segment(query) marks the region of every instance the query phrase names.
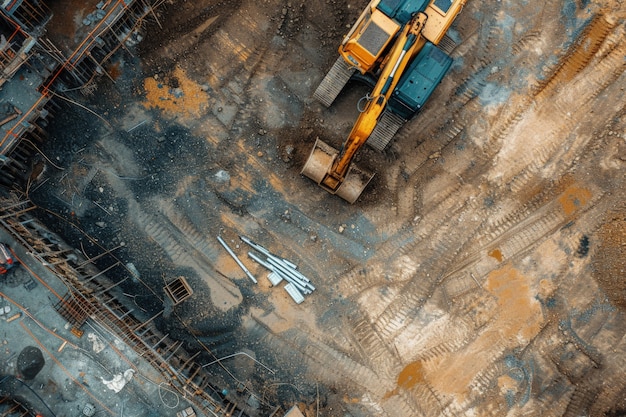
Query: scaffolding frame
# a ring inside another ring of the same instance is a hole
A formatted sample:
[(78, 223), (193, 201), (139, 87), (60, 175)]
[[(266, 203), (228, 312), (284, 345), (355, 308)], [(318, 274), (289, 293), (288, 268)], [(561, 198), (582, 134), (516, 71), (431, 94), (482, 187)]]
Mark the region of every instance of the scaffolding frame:
[(77, 329), (90, 320), (124, 342), (164, 376), (172, 389), (189, 400), (206, 413), (215, 417), (231, 417), (236, 410), (243, 416), (243, 409), (238, 404), (222, 398), (221, 393), (211, 384), (212, 378), (203, 365), (196, 361), (201, 351), (191, 355), (184, 349), (182, 341), (177, 341), (159, 331), (154, 324), (154, 320), (161, 315), (162, 311), (147, 320), (136, 319), (133, 309), (128, 308), (119, 298), (114, 290), (124, 279), (113, 282), (80, 253), (69, 247), (37, 221), (30, 213), (36, 208), (29, 200), (0, 198), (0, 226), (5, 229), (31, 253), (34, 259), (38, 261), (67, 287), (68, 293), (63, 297), (55, 293), (59, 299), (55, 306), (56, 310)]
[(42, 1), (18, 0), (12, 0), (3, 7), (3, 11), (11, 16), (21, 24), (19, 25), (25, 28), (30, 32), (37, 32), (41, 30), (50, 19), (52, 15), (50, 8)]
[(22, 404), (14, 398), (6, 396), (0, 396), (0, 416), (23, 417), (36, 417), (26, 406)]
[(113, 78), (104, 68), (116, 52), (123, 48), (139, 30), (148, 15), (156, 16), (154, 6), (160, 0), (112, 0), (105, 3), (106, 16), (87, 32), (84, 38), (67, 56), (48, 39), (39, 36), (52, 15), (50, 10), (42, 1), (24, 0), (14, 0), (0, 7), (0, 20), (3, 24), (11, 41), (7, 41), (6, 48), (0, 48), (0, 86), (14, 75), (25, 64), (32, 64), (35, 55), (43, 56), (38, 64), (30, 66), (38, 71), (43, 80), (37, 89), (41, 94), (29, 108), (21, 110), (10, 128), (0, 138), (0, 180), (0, 185), (24, 187), (28, 179), (27, 161), (39, 151), (21, 152), (26, 154), (27, 158), (14, 158), (13, 154), (19, 147), (29, 148), (21, 138), (25, 138), (32, 143), (45, 140), (45, 133), (38, 125), (39, 119), (48, 115), (47, 108), (59, 91), (65, 91), (68, 87), (82, 89), (87, 93), (91, 91), (96, 79), (103, 75)]

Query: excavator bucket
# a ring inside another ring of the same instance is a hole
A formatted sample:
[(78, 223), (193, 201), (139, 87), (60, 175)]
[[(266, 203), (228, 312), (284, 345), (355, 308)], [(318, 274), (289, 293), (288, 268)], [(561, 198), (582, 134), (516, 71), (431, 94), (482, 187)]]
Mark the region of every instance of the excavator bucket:
[(318, 138), (306, 162), (301, 171), (301, 173), (314, 181), (319, 185), (330, 170), (334, 160), (338, 154), (338, 151)]
[(375, 173), (363, 169), (352, 163), (343, 182), (337, 190), (335, 194), (352, 204), (357, 200), (370, 181), (374, 177)]
[(359, 167), (352, 163), (343, 181), (336, 190), (332, 190), (323, 184), (326, 175), (331, 169), (333, 163), (338, 154), (337, 150), (319, 139), (317, 139), (313, 148), (301, 172), (301, 173), (314, 181), (329, 192), (337, 195), (350, 203), (354, 203), (359, 197), (375, 174)]

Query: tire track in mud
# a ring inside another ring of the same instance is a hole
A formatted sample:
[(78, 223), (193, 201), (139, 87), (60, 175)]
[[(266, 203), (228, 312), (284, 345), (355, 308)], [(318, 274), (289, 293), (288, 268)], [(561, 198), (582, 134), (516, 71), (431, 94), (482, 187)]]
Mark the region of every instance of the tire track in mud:
[(420, 417), (428, 416), (422, 412), (421, 408), (410, 406), (408, 402), (413, 403), (413, 398), (409, 397), (406, 395), (397, 395), (381, 403), (380, 405), (386, 413), (386, 416), (393, 417), (411, 416)]
[[(471, 323), (461, 314), (455, 313), (455, 323), (450, 322), (444, 323), (445, 328), (441, 330), (434, 336), (430, 336), (428, 340), (422, 340), (423, 350), (416, 355), (410, 355), (412, 362), (421, 362), (423, 369), (435, 369), (441, 358), (447, 355), (460, 350), (469, 344), (473, 340), (472, 333), (476, 327)], [(421, 328), (413, 335), (403, 334), (403, 338), (410, 340), (412, 337), (416, 339), (425, 336)]]
[[(319, 376), (328, 381), (337, 381), (344, 377), (357, 384), (378, 397), (383, 397), (391, 382), (357, 361), (352, 359), (347, 355), (323, 342), (315, 339), (312, 334), (301, 328), (293, 328), (284, 334), (276, 333), (258, 317), (252, 316), (256, 323), (267, 332), (267, 336), (273, 339), (267, 344), (272, 344), (278, 342), (291, 347), (317, 366), (309, 367), (310, 371), (319, 374)], [(331, 368), (327, 364), (332, 364)]]
[[(357, 383), (375, 395), (380, 396), (384, 394), (384, 383), (378, 375), (368, 368), (357, 362), (352, 360), (345, 354), (337, 351), (325, 344), (320, 344), (311, 340), (309, 335), (298, 332), (299, 334), (295, 336), (295, 341), (299, 346), (299, 350), (318, 364), (323, 366), (315, 368), (323, 368), (317, 371), (325, 375), (325, 378), (329, 380), (336, 380), (337, 376), (336, 373), (340, 372), (350, 380)], [(330, 363), (334, 364), (332, 368), (324, 366)]]
[[(470, 404), (478, 400), (488, 392), (493, 391), (497, 383), (496, 379), (503, 374), (503, 367), (501, 361), (498, 359), (502, 357), (502, 353), (494, 358), (494, 362), (491, 363), (488, 368), (479, 372), (470, 382), (468, 399), (462, 407), (458, 407), (460, 413), (467, 409)], [(505, 350), (503, 346), (502, 352), (503, 354)]]
[[(414, 387), (407, 391), (401, 391), (392, 398), (398, 397), (404, 401), (404, 403), (410, 403), (415, 404), (414, 409), (420, 411), (420, 415), (425, 416), (440, 415), (445, 408), (445, 400), (438, 397), (435, 392), (428, 383), (424, 382), (424, 383), (415, 385)], [(396, 413), (395, 415), (399, 417), (403, 417), (408, 414)]]
[[(340, 288), (345, 297), (351, 297), (377, 285), (393, 282), (405, 282), (409, 280), (402, 277), (402, 270), (395, 268), (390, 274), (387, 267), (388, 261), (406, 254), (417, 252), (417, 248), (428, 245), (427, 238), (442, 226), (455, 214), (460, 210), (458, 200), (448, 198), (442, 206), (447, 209), (445, 212), (450, 214), (443, 219), (434, 219), (426, 218), (419, 223), (424, 225), (417, 234), (412, 230), (407, 230), (386, 242), (376, 253), (365, 268), (353, 269), (340, 278)], [(385, 274), (379, 274), (382, 270)]]
[[(607, 195), (603, 191), (594, 190), (592, 197), (587, 201), (584, 207), (573, 213), (567, 214), (558, 200), (552, 194), (556, 192), (553, 190), (543, 193), (530, 204), (522, 207), (515, 212), (508, 215), (485, 229), (482, 235), (467, 245), (467, 255), (458, 261), (453, 270), (448, 272), (442, 281), (447, 295), (453, 298), (481, 288), (485, 276), (491, 269), (479, 268), (475, 265), (491, 250), (497, 250), (499, 255), (509, 262), (518, 260), (536, 248), (560, 229), (566, 226), (589, 211), (600, 211), (609, 202), (602, 203)], [(551, 198), (547, 203), (545, 198)]]
[(559, 64), (551, 75), (533, 88), (536, 100), (543, 100), (547, 99), (555, 92), (559, 85), (570, 81), (587, 66), (598, 51), (608, 35), (615, 27), (616, 23), (608, 21), (602, 13), (593, 17), (591, 21), (586, 27), (576, 41), (561, 59)]
[(577, 417), (583, 415), (588, 415), (589, 410), (596, 400), (600, 388), (597, 386), (602, 384), (598, 379), (594, 381), (586, 381), (583, 384), (576, 386), (563, 415), (563, 417)]
[[(446, 267), (458, 254), (465, 236), (469, 239), (481, 226), (482, 220), (475, 219), (471, 224), (462, 220), (465, 216), (475, 212), (482, 203), (477, 199), (471, 198), (472, 188), (465, 186), (465, 193), (447, 194), (446, 199), (435, 208), (430, 210), (415, 229), (419, 230), (416, 235), (415, 230), (409, 229), (389, 240), (380, 248), (365, 268), (354, 269), (342, 276), (339, 285), (343, 295), (349, 297), (379, 285), (387, 285), (391, 282), (397, 283), (401, 288), (397, 297), (406, 299), (401, 310), (409, 308), (409, 299), (418, 302), (420, 306), (431, 296)], [(396, 266), (388, 262), (405, 256), (413, 261), (412, 269), (416, 272), (407, 277), (401, 263)], [(391, 320), (397, 325), (405, 321), (406, 316), (402, 314), (397, 319)], [(417, 269), (431, 271), (427, 276), (417, 273)], [(383, 313), (382, 320), (386, 322), (390, 313)], [(471, 195), (459, 203), (460, 195)]]
[[(284, 334), (277, 334), (259, 318), (252, 316), (256, 323), (266, 334), (266, 345), (279, 345), (275, 351), (284, 350), (284, 345), (289, 346), (305, 358), (308, 363), (308, 371), (318, 375), (321, 379), (329, 383), (335, 383), (347, 379), (363, 388), (378, 401), (393, 389), (395, 375), (388, 377), (381, 374), (370, 365), (361, 363), (342, 351), (334, 348), (324, 341), (318, 340), (303, 328), (293, 328)], [(384, 403), (380, 404), (387, 416), (392, 417), (417, 416), (426, 415), (412, 397), (400, 398), (394, 398), (393, 403), (388, 404)], [(373, 346), (371, 336), (366, 335), (362, 341)], [(390, 361), (394, 360), (393, 355), (388, 357)], [(379, 351), (380, 354), (387, 355), (384, 351)], [(369, 348), (365, 346), (365, 350), (372, 352)], [(370, 337), (370, 342), (364, 339)], [(358, 328), (358, 322), (354, 325)], [(384, 357), (378, 359), (386, 360)]]
[[(586, 65), (605, 39), (611, 29), (610, 25), (605, 24), (606, 20), (597, 16), (583, 33), (583, 37), (589, 34), (596, 34), (595, 38), (591, 40), (593, 48), (586, 48), (583, 54), (579, 52), (580, 48), (575, 48), (564, 57), (565, 61), (560, 64), (547, 81), (539, 83), (531, 88), (534, 100), (540, 100), (542, 94), (556, 89), (558, 85), (582, 69), (581, 65)], [(491, 144), (500, 144), (513, 129), (527, 114), (533, 102), (531, 96), (525, 96), (521, 102), (517, 103), (512, 111), (507, 108), (505, 117), (500, 117), (501, 122), (497, 123), (491, 130), (490, 139)], [(560, 144), (556, 139), (548, 149), (541, 149), (537, 158), (531, 159), (531, 163), (537, 167), (541, 167), (550, 157)], [(570, 109), (564, 105), (561, 109), (564, 120), (569, 121), (557, 134), (572, 128), (574, 122), (567, 116)], [(513, 48), (519, 50), (528, 47), (529, 39), (535, 39), (531, 32), (531, 36), (522, 38)], [(496, 155), (498, 147), (496, 146), (488, 153), (480, 157), (489, 159)], [(615, 76), (621, 73), (620, 66), (613, 70)], [(523, 184), (524, 175), (513, 176), (517, 182), (521, 178)], [(492, 64), (484, 60), (483, 70)], [(593, 89), (593, 96), (598, 94), (601, 89)], [(584, 40), (579, 40), (577, 44), (589, 44)], [(605, 80), (602, 86), (606, 87), (611, 81)], [(620, 55), (616, 53), (614, 63), (619, 59)], [(458, 130), (463, 126), (456, 126)], [(511, 188), (516, 191), (515, 185)]]
[(620, 399), (624, 398), (624, 388), (623, 373), (626, 369), (626, 364), (624, 361), (624, 356), (618, 358), (619, 362), (611, 365), (615, 367), (621, 369), (622, 373), (615, 373), (607, 378), (603, 378), (601, 390), (596, 397), (594, 402), (589, 407), (589, 415), (609, 415), (609, 413), (615, 404), (619, 403)]
[(547, 417), (563, 417), (563, 414), (572, 396), (574, 389), (565, 382), (565, 378), (561, 376), (559, 378), (553, 381), (551, 385), (547, 387), (542, 394), (534, 398), (533, 399), (533, 407), (530, 411), (534, 411), (535, 415), (539, 415)]
[[(437, 140), (426, 140), (420, 143), (416, 150), (416, 157), (407, 161), (403, 170), (402, 175), (407, 177), (408, 179), (402, 183), (402, 188), (399, 181), (394, 181), (395, 193), (397, 197), (398, 215), (403, 218), (410, 219), (414, 217), (417, 213), (416, 201), (415, 194), (421, 183), (421, 176), (417, 173), (428, 163), (441, 157), (441, 152), (465, 133), (463, 122), (459, 120), (462, 116), (459, 111), (451, 123)], [(456, 189), (449, 189), (447, 195), (441, 196), (441, 201), (462, 187), (460, 183), (455, 185)], [(426, 137), (435, 137), (430, 134)]]
[[(196, 251), (196, 245), (198, 240), (202, 241), (206, 240), (188, 223), (182, 224), (174, 218), (172, 222), (169, 217), (154, 213), (152, 214), (142, 210), (137, 206), (131, 211), (134, 213), (133, 220), (168, 256), (174, 264), (191, 268), (199, 275), (208, 286), (211, 292), (211, 298), (215, 307), (220, 310), (225, 311), (240, 304), (243, 298), (239, 288), (229, 280), (217, 274), (213, 265), (207, 257), (209, 250), (207, 245), (207, 251)], [(185, 234), (183, 230), (191, 233), (191, 239)], [(205, 316), (212, 314), (208, 309)], [(205, 317), (195, 317), (200, 319)]]
[[(491, 239), (490, 244), (504, 248), (506, 252), (520, 256), (526, 253), (559, 228), (566, 224), (567, 216), (563, 215), (562, 207), (553, 201), (552, 206), (546, 213), (541, 213), (528, 218), (529, 211), (535, 212), (527, 207), (520, 213), (514, 216), (515, 220), (509, 219), (499, 223), (500, 230), (489, 232)], [(411, 297), (404, 294), (413, 292), (405, 287), (394, 306), (396, 311), (386, 314), (390, 309), (390, 305), (378, 319), (376, 329), (386, 338), (390, 338), (403, 328), (407, 315), (403, 313), (401, 306), (412, 304), (414, 308), (419, 308), (420, 297)], [(355, 294), (376, 284), (376, 280), (366, 276), (365, 284), (359, 288), (357, 274), (362, 281), (364, 272), (360, 270), (353, 274), (347, 274), (348, 281), (353, 281), (351, 285), (351, 293)], [(548, 146), (540, 150), (537, 166), (540, 167), (553, 157), (558, 147), (555, 140), (549, 142)], [(498, 135), (501, 139), (511, 130), (513, 126), (521, 121), (524, 115), (518, 110), (511, 115), (500, 129)], [(489, 375), (478, 375), (475, 380), (477, 384), (485, 388), (492, 383), (497, 374), (495, 370)], [(405, 244), (392, 245), (390, 241), (384, 248), (396, 247), (392, 250), (388, 250), (387, 253), (410, 253), (412, 249), (407, 249)], [(514, 192), (518, 193), (529, 186), (528, 181), (520, 181), (512, 186)], [(602, 197), (602, 193), (594, 193), (593, 201), (588, 202), (587, 207), (594, 207)], [(561, 137), (574, 126), (570, 123), (563, 126), (555, 137)], [(619, 76), (620, 71), (616, 70), (614, 64), (608, 64), (613, 74), (613, 80)], [(450, 244), (440, 240), (440, 249), (447, 250)], [(603, 89), (611, 84), (611, 80), (598, 83)], [(522, 172), (522, 178), (536, 179)], [(598, 89), (594, 89), (592, 96), (599, 95)], [(570, 167), (568, 163), (561, 171), (564, 172)], [(469, 290), (480, 287), (477, 282)], [(586, 143), (582, 143), (578, 148), (584, 148)], [(400, 239), (396, 241), (406, 242)], [(521, 111), (525, 110), (520, 106)]]
[[(454, 109), (451, 117), (434, 126), (422, 136), (429, 137), (443, 137), (444, 141), (436, 140), (425, 140), (418, 146), (417, 155), (401, 173), (413, 177), (418, 170), (433, 156), (443, 152), (454, 140), (465, 132), (465, 117), (472, 118), (471, 114), (482, 110), (476, 99), (485, 87), (484, 75), (485, 71), (493, 66), (499, 54), (492, 53), (501, 48), (503, 31), (494, 24), (490, 29), (480, 51), (472, 51), (472, 54), (480, 55), (472, 66), (474, 74), (469, 76), (458, 85), (451, 101), (444, 107)], [(478, 155), (479, 159), (490, 160), (497, 152), (498, 148), (493, 146), (494, 142), (499, 144), (513, 126), (523, 118), (526, 109), (533, 103), (530, 98), (526, 97), (523, 102), (517, 104), (514, 111), (506, 110), (508, 116), (493, 129), (491, 144), (488, 154)], [(398, 186), (402, 183), (397, 177), (389, 180), (392, 191), (399, 196), (397, 203), (401, 208), (400, 212), (408, 217), (414, 215), (411, 205), (412, 199), (403, 199), (403, 193), (398, 191)], [(541, 41), (537, 36), (539, 23), (511, 47), (514, 52), (528, 49), (532, 40)], [(397, 135), (403, 139), (409, 136), (415, 136), (422, 128), (418, 119), (413, 123), (409, 124)], [(552, 2), (545, 5), (541, 14), (543, 19), (546, 7), (558, 8), (560, 3)], [(447, 126), (440, 135), (436, 133), (441, 130), (441, 126)], [(392, 171), (392, 175), (399, 175)]]
[(208, 260), (217, 259), (220, 253), (219, 247), (214, 243), (209, 245), (209, 241), (204, 233), (200, 232), (191, 222), (188, 218), (181, 214), (181, 210), (177, 209), (171, 202), (161, 201), (159, 209), (173, 227), (181, 232), (186, 244), (201, 254), (204, 259)]
[[(444, 360), (461, 351), (475, 340), (480, 337), (476, 324), (468, 322), (462, 312), (455, 312), (453, 320), (447, 321), (450, 328), (442, 331), (439, 337), (425, 343), (432, 346), (419, 354), (413, 363), (421, 363), (422, 369), (427, 370), (428, 376), (424, 378), (421, 388), (427, 388), (427, 390), (420, 393), (414, 389), (409, 391), (413, 396), (417, 396), (419, 402), (426, 401), (426, 397), (430, 397), (431, 401), (436, 400), (435, 405), (431, 405), (428, 415), (453, 415), (457, 416), (464, 415), (467, 409), (477, 402), (487, 391), (492, 389), (497, 378), (502, 374), (500, 362), (496, 362), (487, 368), (478, 372), (471, 380), (468, 386), (468, 397), (465, 401), (459, 402), (454, 400), (454, 396), (440, 391), (433, 385), (434, 379), (438, 373), (437, 369), (441, 366)], [(498, 343), (495, 350), (501, 353), (495, 357), (500, 358), (507, 349), (504, 344)], [(437, 339), (441, 343), (435, 343)]]
[(463, 213), (470, 213), (475, 211), (478, 203), (469, 201), (455, 217), (456, 221), (438, 227), (435, 235), (431, 237), (426, 248), (402, 248), (414, 256), (425, 258), (421, 266), (426, 273), (415, 274), (407, 283), (402, 286), (398, 294), (374, 320), (373, 326), (389, 343), (410, 324), (415, 315), (415, 311), (421, 308), (432, 295), (444, 276), (446, 269), (452, 264), (462, 248), (462, 243), (475, 234), (482, 224), (482, 220), (477, 218), (473, 220), (463, 220)]
[(395, 351), (392, 351), (391, 346), (383, 340), (377, 332), (373, 331), (369, 322), (363, 318), (357, 318), (350, 321), (350, 327), (352, 330), (352, 335), (368, 359), (370, 368), (375, 370), (378, 375), (382, 375), (386, 379), (393, 380), (402, 364)]
[[(545, 320), (537, 332), (525, 345), (512, 350), (509, 345), (502, 354), (496, 357), (487, 370), (478, 378), (474, 378), (472, 382), (472, 389), (470, 396), (474, 398), (467, 402), (467, 406), (485, 396), (502, 394), (499, 378), (505, 375), (514, 380), (517, 385), (525, 388), (523, 396), (519, 389), (516, 396), (522, 396), (519, 400), (511, 402), (508, 398), (506, 408), (499, 410), (504, 414), (510, 410), (511, 404), (523, 407), (529, 404), (534, 404), (534, 401), (539, 395), (533, 397), (533, 386), (536, 374), (540, 372), (541, 364), (537, 364), (535, 355), (529, 352), (532, 346), (534, 352), (543, 352), (551, 348), (554, 341), (548, 333), (553, 334), (558, 329), (555, 323), (550, 320)], [(521, 370), (522, 376), (515, 376), (510, 373)]]
[[(514, 176), (514, 182), (509, 186), (516, 194), (522, 191), (524, 187), (528, 188), (532, 179), (536, 183), (538, 179), (533, 175), (529, 173), (534, 170), (537, 170), (547, 163), (550, 159), (554, 158), (555, 151), (562, 145), (562, 141), (558, 140), (554, 140), (547, 143), (547, 149), (542, 149), (538, 152), (540, 156), (539, 161)], [(562, 214), (558, 209), (552, 215), (553, 219), (545, 218), (539, 218), (537, 224), (532, 225), (530, 231), (525, 232), (526, 236), (522, 233), (521, 240), (526, 242), (518, 242), (513, 248), (510, 253), (516, 253), (528, 247), (527, 243), (533, 240), (533, 236), (541, 236), (540, 230), (544, 230), (548, 234), (550, 229), (549, 223), (556, 227), (563, 223)], [(505, 229), (511, 228), (515, 224), (538, 208), (536, 203), (534, 208), (525, 207), (521, 210), (523, 213), (515, 215), (516, 220), (510, 219), (511, 215), (508, 215), (509, 219), (505, 224), (500, 223), (496, 226)], [(609, 64), (609, 68), (613, 70), (613, 75), (609, 79), (614, 80), (616, 74), (621, 74), (621, 70), (615, 70), (615, 63), (618, 69), (624, 65), (621, 62), (623, 55), (619, 52), (613, 56), (612, 61), (613, 65)], [(559, 139), (568, 134), (572, 127), (572, 122), (569, 122), (560, 128), (554, 136)], [(504, 231), (495, 232), (488, 229), (484, 235), (488, 235), (492, 241)], [(587, 142), (583, 141), (576, 146), (578, 153), (586, 146)], [(603, 90), (611, 81), (605, 80), (605, 82), (597, 83)], [(566, 172), (570, 167), (571, 164), (562, 164), (561, 172)], [(590, 94), (592, 96), (598, 96), (598, 90), (594, 89)], [(600, 31), (606, 38), (607, 31)], [(491, 243), (492, 247), (496, 242)], [(599, 45), (595, 50), (599, 50)], [(513, 119), (519, 119), (518, 116)], [(568, 158), (572, 160), (575, 158)]]
[[(550, 103), (536, 110), (552, 114), (554, 118), (562, 121), (545, 135), (545, 139), (525, 158), (521, 159), (528, 162), (522, 170), (508, 175), (511, 180), (509, 187), (515, 193), (519, 193), (531, 183), (537, 181), (542, 172), (551, 167), (559, 172), (569, 169), (576, 161), (581, 151), (593, 137), (580, 135), (569, 139), (571, 132), (575, 132), (578, 127), (586, 123), (584, 117), (588, 112), (594, 108), (594, 100), (623, 74), (624, 66), (623, 57), (626, 49), (623, 45), (618, 48), (614, 48), (611, 53), (600, 61), (606, 70), (602, 71), (595, 71), (584, 79), (585, 84), (594, 87), (583, 89), (587, 95), (582, 102), (587, 104), (574, 110), (571, 103), (566, 102), (567, 98), (557, 97), (556, 102)], [(563, 143), (568, 143), (567, 147), (563, 148)]]
[[(590, 404), (594, 404), (598, 402), (596, 399), (594, 403), (590, 403), (590, 398), (587, 391), (583, 389), (579, 394), (574, 394), (573, 404), (570, 408), (573, 410), (571, 415), (581, 415), (580, 413), (587, 410)], [(490, 375), (477, 376), (472, 382), (472, 386), (476, 386), (476, 396), (480, 393), (484, 394), (489, 386), (493, 386), (498, 375), (494, 374)], [(601, 202), (603, 203), (595, 202), (589, 202), (590, 210), (603, 212), (613, 205), (615, 201), (607, 201), (606, 199)], [(573, 340), (573, 342), (585, 357), (589, 357), (590, 353), (592, 358), (598, 356), (588, 349), (591, 348), (585, 348), (577, 341), (568, 336), (568, 340)], [(540, 338), (540, 335), (547, 332), (546, 328), (550, 325), (550, 321), (548, 321), (542, 327), (539, 333), (530, 341), (524, 349), (526, 350), (531, 343)], [(600, 322), (597, 319), (592, 330), (595, 333), (604, 326), (604, 318)], [(571, 251), (575, 253), (575, 249), (578, 245), (578, 242), (573, 242)], [(592, 363), (599, 363), (600, 359), (591, 359)], [(607, 407), (615, 403), (607, 400)], [(560, 272), (563, 274), (568, 270), (564, 264), (565, 269)], [(565, 402), (560, 410), (563, 411), (567, 402)], [(552, 326), (551, 334), (557, 330)], [(585, 339), (590, 338), (587, 331)], [(563, 403), (560, 398), (555, 401)], [(583, 375), (584, 380), (588, 379), (584, 376)], [(476, 383), (480, 383), (481, 387)], [(553, 403), (550, 407), (554, 407)], [(602, 195), (597, 198), (600, 199)], [(583, 215), (581, 212), (579, 216)], [(590, 215), (594, 216), (591, 212)], [(537, 246), (534, 243), (533, 246)], [(592, 369), (595, 369), (595, 365)]]
[[(541, 375), (543, 379), (543, 389), (539, 392), (533, 393), (531, 401), (525, 404), (524, 409), (526, 415), (538, 415), (552, 417), (562, 417), (570, 398), (574, 391), (574, 386), (566, 376), (559, 370), (559, 364), (563, 358), (561, 353), (568, 341), (559, 330), (559, 324), (556, 315), (550, 315), (540, 331), (522, 351), (515, 352), (515, 356), (522, 359), (527, 358), (534, 362), (534, 375)], [(515, 368), (506, 367), (509, 371)], [(534, 344), (533, 349), (530, 348), (531, 343)], [(554, 352), (559, 352), (555, 356)]]
[[(574, 352), (564, 350), (560, 351), (557, 349), (570, 345), (577, 346), (568, 336), (554, 351), (552, 360), (557, 371), (563, 378), (562, 385), (567, 387), (572, 390), (566, 395), (556, 398), (540, 398), (545, 410), (548, 407), (559, 411), (559, 416), (570, 415), (570, 416), (587, 415), (591, 405), (597, 403), (597, 397), (600, 393), (602, 389), (596, 380), (592, 383), (588, 382), (597, 378), (598, 370), (603, 367), (597, 368), (590, 359), (577, 347), (573, 348)], [(570, 367), (564, 367), (562, 363), (563, 357)], [(580, 372), (578, 366), (588, 367)], [(593, 392), (589, 398), (589, 394), (590, 387)], [(572, 373), (577, 373), (580, 375), (572, 375)]]
[[(568, 217), (563, 215), (563, 208), (558, 205), (560, 204), (552, 200), (551, 209), (539, 210), (539, 219), (536, 215), (528, 218), (528, 211), (524, 210), (519, 214), (519, 218), (514, 219), (509, 219), (503, 223), (499, 223), (499, 231), (495, 233), (503, 235), (499, 239), (505, 242), (491, 242), (492, 245), (497, 244), (504, 249), (505, 253), (511, 253), (520, 256), (539, 244), (545, 238), (559, 228), (566, 224)], [(388, 321), (379, 321), (382, 325), (382, 329), (399, 331), (405, 324), (404, 320), (408, 316), (401, 313), (402, 309), (401, 307), (406, 305), (406, 300), (415, 307), (420, 307), (415, 297), (410, 297), (402, 300), (400, 307), (393, 311)], [(588, 203), (588, 206), (593, 207), (602, 196), (600, 192), (593, 200)], [(380, 333), (391, 339), (394, 335), (386, 334), (378, 327)], [(414, 294), (414, 291), (408, 290), (408, 294)], [(519, 221), (520, 218), (523, 219), (521, 225)], [(476, 289), (479, 283), (476, 283)], [(492, 239), (494, 238), (492, 231)]]
[[(538, 171), (552, 156), (558, 147), (562, 146), (561, 139), (575, 127), (574, 118), (569, 114), (572, 110), (571, 105), (562, 101), (572, 98), (561, 96), (557, 103), (546, 103), (547, 99), (553, 95), (559, 93), (559, 86), (570, 81), (577, 74), (583, 71), (599, 50), (615, 26), (607, 21), (601, 14), (594, 17), (575, 43), (546, 78), (545, 81), (539, 81), (530, 87), (531, 94), (518, 103), (513, 111), (508, 111), (508, 115), (504, 117), (504, 122), (499, 123), (493, 128), (490, 137), (490, 143), (502, 143), (511, 132), (527, 114), (537, 111), (532, 104), (554, 106), (559, 115), (556, 119), (565, 121), (550, 134), (555, 139), (546, 142), (542, 141), (540, 150), (533, 153), (532, 158), (527, 159), (532, 171)], [(607, 86), (612, 83), (621, 72), (623, 65), (619, 65), (620, 54), (618, 53), (611, 58), (607, 60), (601, 57), (600, 62), (606, 67), (613, 67), (607, 71), (596, 71), (591, 74), (591, 78), (601, 77), (596, 88), (582, 89), (591, 99), (596, 96)], [(517, 191), (522, 188), (530, 173), (523, 173), (511, 176), (515, 182), (520, 183), (511, 185), (512, 191)], [(614, 74), (606, 78), (606, 72)], [(576, 102), (587, 102), (578, 98)], [(615, 46), (614, 40), (611, 46)], [(608, 60), (612, 62), (607, 64)]]
[[(373, 370), (378, 377), (385, 381), (393, 381), (402, 367), (402, 363), (396, 351), (391, 350), (391, 345), (385, 342), (365, 319), (351, 319), (352, 336), (360, 348), (365, 357), (368, 368)], [(414, 416), (429, 415), (435, 409), (439, 408), (437, 400), (430, 389), (423, 392), (419, 389), (420, 393), (417, 397), (400, 393), (399, 398), (394, 398), (389, 402), (385, 400), (391, 389), (387, 389), (381, 405), (389, 416), (403, 416), (410, 415)], [(375, 385), (376, 381), (373, 380), (369, 382)]]
[[(572, 358), (571, 352), (567, 352), (568, 363), (564, 364), (558, 360), (566, 355), (562, 355), (556, 348), (553, 354), (555, 365), (563, 375), (567, 377), (574, 391), (566, 405), (564, 415), (570, 416), (581, 415), (604, 415), (619, 402), (619, 396), (626, 390), (626, 385), (623, 380), (623, 375), (626, 368), (626, 357), (624, 353), (624, 330), (619, 325), (621, 318), (609, 304), (597, 305), (597, 300), (589, 303), (576, 317), (569, 316), (559, 322), (559, 328), (563, 334), (563, 346), (570, 345), (577, 355)], [(609, 354), (605, 349), (610, 346)]]
[(519, 39), (512, 47), (512, 51), (514, 55), (516, 55), (529, 48), (534, 44), (535, 44), (541, 40), (542, 33), (540, 30), (536, 30), (532, 29)]

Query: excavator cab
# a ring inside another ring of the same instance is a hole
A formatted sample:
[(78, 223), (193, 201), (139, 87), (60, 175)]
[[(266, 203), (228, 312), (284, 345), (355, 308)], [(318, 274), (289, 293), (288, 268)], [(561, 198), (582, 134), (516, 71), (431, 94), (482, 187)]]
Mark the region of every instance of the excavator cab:
[(360, 72), (364, 74), (372, 70), (380, 60), (386, 48), (391, 42), (400, 29), (401, 25), (391, 19), (380, 10), (377, 7), (366, 13), (363, 18), (357, 25), (351, 37), (347, 37), (339, 49), (340, 54), (343, 58), (347, 62)]
[(401, 30), (411, 19), (414, 15), (427, 9), (429, 0), (372, 0), (364, 10), (356, 22), (345, 36), (339, 48), (339, 56), (314, 93), (314, 97), (325, 106), (329, 107), (353, 75), (358, 72), (376, 79), (376, 75), (385, 64), (389, 51)]
[(400, 31), (411, 19), (416, 14), (425, 10), (430, 0), (381, 0), (371, 2), (352, 29), (344, 38), (339, 50), (341, 56), (363, 74), (376, 71), (385, 57), (385, 52)]

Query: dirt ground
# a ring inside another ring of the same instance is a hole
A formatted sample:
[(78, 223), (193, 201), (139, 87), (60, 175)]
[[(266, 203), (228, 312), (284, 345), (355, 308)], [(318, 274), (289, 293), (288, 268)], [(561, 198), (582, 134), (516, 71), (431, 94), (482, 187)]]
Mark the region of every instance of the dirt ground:
[[(158, 12), (158, 21), (149, 22), (140, 48), (118, 57), (110, 69), (115, 82), (104, 78), (95, 94), (81, 101), (100, 117), (74, 106), (56, 116), (46, 152), (64, 171), (49, 166), (29, 194), (34, 203), (60, 214), (134, 266), (145, 281), (160, 290), (168, 279), (185, 275), (195, 295), (165, 315), (159, 326), (181, 339), (200, 339), (218, 358), (246, 350), (274, 373), (242, 356), (223, 363), (270, 403), (299, 404), (308, 416), (563, 416), (617, 416), (626, 414), (626, 322), (626, 224), (625, 7), (622, 1), (552, 0), (540, 3), (469, 1), (449, 33), (455, 43), (453, 67), (420, 114), (402, 128), (385, 154), (362, 148), (357, 160), (377, 175), (354, 206), (322, 190), (299, 173), (317, 136), (339, 148), (357, 116), (356, 104), (368, 88), (351, 83), (328, 110), (312, 99), (313, 92), (336, 57), (338, 43), (367, 2), (324, 0), (168, 1)], [(237, 235), (245, 235), (294, 263), (318, 288), (297, 306), (283, 290), (269, 286), (264, 269), (251, 261)], [(51, 216), (49, 220), (70, 242), (88, 252), (97, 250), (75, 229)], [(216, 241), (221, 234), (260, 282), (253, 285)], [(153, 312), (163, 308), (145, 299), (141, 307)], [(130, 283), (126, 290), (142, 294), (141, 285)], [(183, 321), (168, 320), (174, 312)]]

